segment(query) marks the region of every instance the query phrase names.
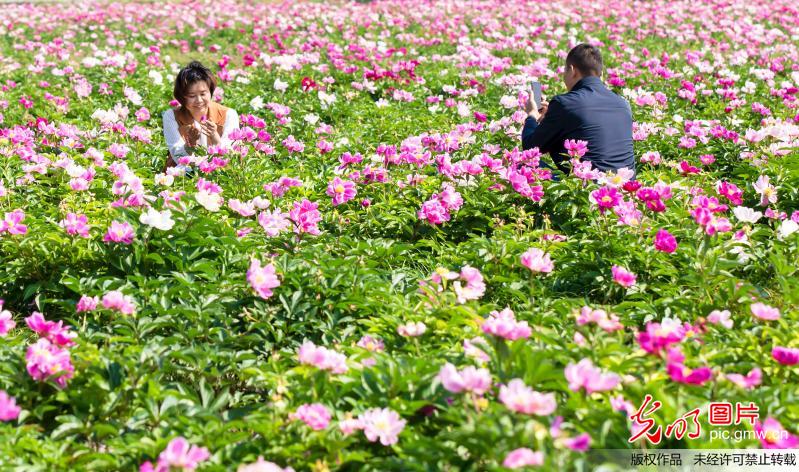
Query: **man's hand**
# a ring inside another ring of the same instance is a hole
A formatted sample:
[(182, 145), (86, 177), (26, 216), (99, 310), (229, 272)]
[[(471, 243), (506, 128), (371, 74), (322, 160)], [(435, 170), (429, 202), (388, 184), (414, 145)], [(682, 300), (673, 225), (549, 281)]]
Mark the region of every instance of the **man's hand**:
[(208, 140), (211, 145), (219, 145), (221, 141), (221, 138), (218, 133), (216, 124), (210, 120), (205, 120), (200, 123), (201, 125), (201, 133), (207, 136)]
[(542, 100), (542, 106), (537, 110), (534, 109), (534, 100), (531, 94), (525, 104), (525, 111), (529, 117), (533, 117), (539, 124), (542, 120), (548, 108), (548, 102)]
[(541, 108), (538, 109), (539, 116), (536, 121), (540, 124), (543, 120), (547, 112), (548, 108), (548, 102), (546, 101), (542, 101)]

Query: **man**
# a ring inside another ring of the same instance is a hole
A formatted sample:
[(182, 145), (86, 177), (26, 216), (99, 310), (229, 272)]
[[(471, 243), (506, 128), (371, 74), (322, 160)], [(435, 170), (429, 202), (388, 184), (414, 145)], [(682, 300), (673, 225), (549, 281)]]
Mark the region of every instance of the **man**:
[(580, 44), (572, 49), (567, 55), (565, 68), (562, 77), (569, 92), (556, 96), (539, 110), (534, 109), (530, 100), (525, 107), (528, 114), (522, 133), (522, 146), (524, 150), (536, 147), (543, 153), (550, 153), (554, 162), (563, 172), (568, 173), (568, 168), (564, 163), (567, 159), (563, 141), (571, 139), (588, 141), (588, 152), (581, 158), (592, 162), (593, 167), (603, 171), (616, 170), (625, 167), (635, 172), (632, 132), (632, 115), (629, 103), (623, 98), (609, 90), (601, 80), (603, 65), (600, 53), (596, 47), (586, 44)]

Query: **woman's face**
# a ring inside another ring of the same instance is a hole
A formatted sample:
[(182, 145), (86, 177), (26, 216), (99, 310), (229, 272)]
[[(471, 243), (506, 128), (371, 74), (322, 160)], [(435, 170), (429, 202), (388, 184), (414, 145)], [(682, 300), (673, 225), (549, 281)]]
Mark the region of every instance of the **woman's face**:
[(205, 111), (211, 100), (211, 94), (207, 83), (201, 80), (190, 85), (184, 98), (186, 105), (190, 110)]

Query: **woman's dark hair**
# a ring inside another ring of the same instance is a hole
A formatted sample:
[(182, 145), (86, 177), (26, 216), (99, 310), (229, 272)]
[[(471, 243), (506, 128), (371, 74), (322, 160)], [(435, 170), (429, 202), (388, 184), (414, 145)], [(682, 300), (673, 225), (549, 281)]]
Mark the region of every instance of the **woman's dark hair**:
[(602, 57), (598, 48), (587, 44), (579, 44), (572, 49), (568, 54), (566, 60), (566, 65), (572, 65), (584, 76), (601, 76), (603, 65)]
[(193, 61), (180, 70), (175, 81), (173, 94), (175, 99), (182, 105), (184, 105), (184, 100), (189, 88), (195, 83), (199, 81), (205, 81), (212, 97), (216, 87), (216, 81), (210, 69), (204, 66), (199, 61)]

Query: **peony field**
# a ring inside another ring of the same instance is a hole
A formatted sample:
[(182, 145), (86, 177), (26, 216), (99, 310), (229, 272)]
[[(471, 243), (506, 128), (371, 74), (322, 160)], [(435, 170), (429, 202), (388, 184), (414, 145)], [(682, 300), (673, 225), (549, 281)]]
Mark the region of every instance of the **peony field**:
[[(790, 0), (592, 1), (410, 0), (90, 2), (4, 3), (0, 19), (0, 471), (177, 471), (614, 471), (608, 451), (656, 453), (660, 450), (750, 450), (782, 462), (771, 470), (796, 470), (799, 435), (799, 6)], [(635, 170), (602, 171), (591, 164), (591, 141), (566, 140), (563, 173), (540, 148), (523, 149), (521, 135), (533, 81), (539, 81), (545, 101), (568, 91), (562, 78), (568, 52), (580, 43), (602, 51), (604, 86), (630, 104)], [(213, 102), (236, 112), (238, 124), (219, 145), (205, 145), (169, 167), (166, 121), (182, 104), (174, 94), (177, 75), (193, 60), (214, 74)]]

